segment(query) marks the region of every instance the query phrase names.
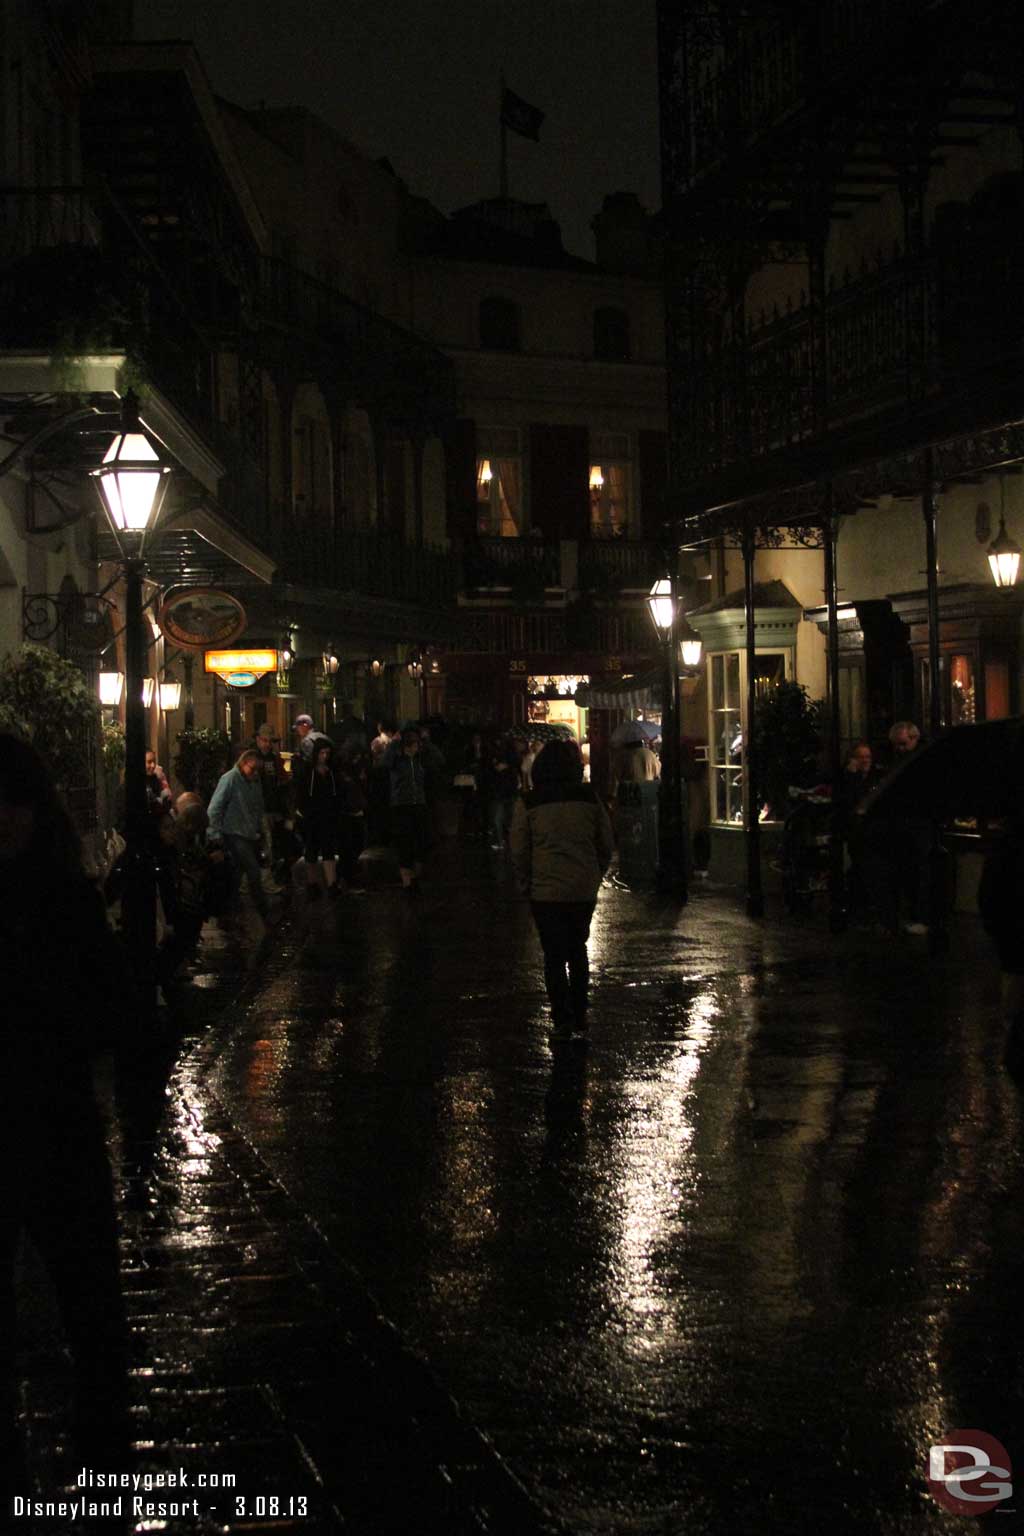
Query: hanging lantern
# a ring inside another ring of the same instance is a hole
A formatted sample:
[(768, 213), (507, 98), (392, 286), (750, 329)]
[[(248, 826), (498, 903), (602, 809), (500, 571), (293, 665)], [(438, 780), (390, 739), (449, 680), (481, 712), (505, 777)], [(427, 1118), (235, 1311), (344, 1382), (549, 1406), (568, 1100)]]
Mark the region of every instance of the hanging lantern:
[(151, 707), (153, 701), (155, 690), (155, 679), (151, 677), (145, 677), (142, 683), (142, 698), (143, 706), (147, 709)]
[(702, 641), (698, 638), (695, 639), (684, 639), (681, 643), (681, 656), (683, 665), (688, 668), (696, 668), (700, 665), (702, 653)]
[(482, 462), (479, 472), (479, 480), (481, 484), (488, 485), (493, 481), (493, 474), (489, 460), (485, 459)]
[(598, 463), (590, 467), (589, 485), (590, 491), (600, 491), (604, 486), (605, 481), (601, 467)]
[(369, 663), (369, 669), (370, 675), (376, 678), (381, 676), (385, 669), (385, 665), (383, 661), (379, 659), (372, 659)]
[(328, 679), (335, 677), (339, 669), (340, 664), (339, 659), (328, 644), (321, 657), (322, 667), (324, 677)]
[(988, 559), (994, 582), (1000, 588), (1012, 587), (1016, 583), (1021, 556), (1021, 549), (1008, 535), (1005, 523), (1005, 517), (1001, 514), (999, 530), (988, 549)]
[(161, 682), (160, 687), (160, 707), (163, 712), (170, 712), (178, 709), (180, 704), (182, 684), (172, 677)]
[(115, 708), (120, 704), (124, 686), (124, 674), (120, 672), (100, 672), (99, 677), (99, 695), (101, 706)]
[(417, 659), (408, 661), (406, 670), (410, 678), (417, 681), (423, 678), (423, 663)]

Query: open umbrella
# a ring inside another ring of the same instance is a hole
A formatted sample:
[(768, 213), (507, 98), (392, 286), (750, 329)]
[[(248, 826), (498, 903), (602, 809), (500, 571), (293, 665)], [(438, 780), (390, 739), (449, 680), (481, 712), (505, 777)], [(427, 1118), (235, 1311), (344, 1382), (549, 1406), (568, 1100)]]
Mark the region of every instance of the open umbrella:
[(644, 743), (658, 738), (661, 734), (661, 727), (653, 722), (638, 720), (626, 720), (616, 726), (610, 737), (610, 744), (614, 747), (620, 747), (632, 744)]
[(1024, 811), (1024, 717), (1011, 718), (955, 727), (935, 741), (921, 747), (893, 769), (856, 810), (867, 819), (910, 816), (942, 822), (971, 818), (998, 819)]

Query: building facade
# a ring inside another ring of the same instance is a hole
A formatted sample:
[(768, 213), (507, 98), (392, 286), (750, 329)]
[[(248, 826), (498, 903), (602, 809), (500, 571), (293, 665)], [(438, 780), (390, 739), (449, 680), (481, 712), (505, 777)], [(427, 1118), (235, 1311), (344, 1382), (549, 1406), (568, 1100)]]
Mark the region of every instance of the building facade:
[[(700, 728), (709, 743), (711, 823), (722, 852), (736, 835), (756, 839), (759, 808), (747, 793), (749, 725), (759, 690), (785, 674), (834, 703), (835, 760), (860, 736), (882, 747), (890, 723), (910, 716), (930, 734), (962, 722), (1020, 712), (1022, 603), (1019, 590), (995, 591), (986, 558), (1003, 516), (1011, 533), (1022, 530), (1021, 211), (1020, 39), (1014, 7), (992, 0), (970, 9), (936, 0), (905, 5), (825, 3), (800, 13), (781, 5), (663, 0), (659, 12), (670, 388), (671, 502), (679, 535), (707, 581), (690, 594), (708, 652)], [(747, 620), (747, 607), (770, 588), (775, 598)]]

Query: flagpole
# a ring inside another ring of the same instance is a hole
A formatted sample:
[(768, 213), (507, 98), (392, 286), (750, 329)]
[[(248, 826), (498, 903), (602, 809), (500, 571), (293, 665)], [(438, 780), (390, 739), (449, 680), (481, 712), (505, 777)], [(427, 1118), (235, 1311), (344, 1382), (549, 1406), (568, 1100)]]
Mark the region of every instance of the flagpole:
[(507, 202), (508, 198), (507, 130), (504, 118), (504, 104), (506, 84), (503, 70), (500, 75), (500, 100), (499, 107), (500, 141), (499, 184), (499, 195), (502, 201)]

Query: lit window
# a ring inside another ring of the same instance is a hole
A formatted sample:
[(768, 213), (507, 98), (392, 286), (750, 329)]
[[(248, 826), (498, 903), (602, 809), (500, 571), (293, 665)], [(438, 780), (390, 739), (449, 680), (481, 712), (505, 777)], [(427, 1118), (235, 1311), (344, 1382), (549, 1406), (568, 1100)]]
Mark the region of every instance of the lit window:
[(592, 457), (589, 470), (590, 524), (591, 536), (595, 538), (623, 537), (628, 532), (631, 473), (629, 437), (624, 434), (597, 434), (592, 441)]
[(522, 471), (518, 432), (514, 429), (483, 429), (478, 436), (478, 453), (476, 469), (477, 504), (477, 530), (480, 537), (518, 537), (522, 531), (523, 521), (522, 492)]

